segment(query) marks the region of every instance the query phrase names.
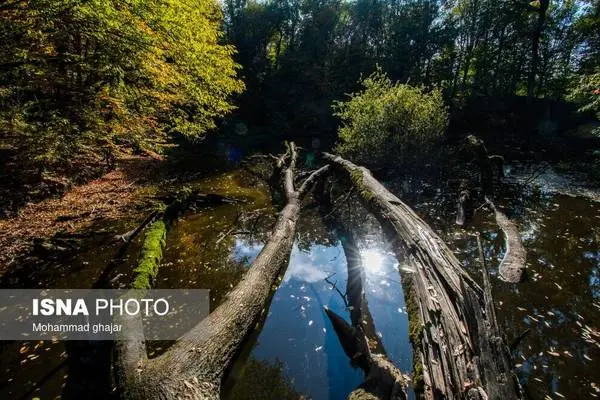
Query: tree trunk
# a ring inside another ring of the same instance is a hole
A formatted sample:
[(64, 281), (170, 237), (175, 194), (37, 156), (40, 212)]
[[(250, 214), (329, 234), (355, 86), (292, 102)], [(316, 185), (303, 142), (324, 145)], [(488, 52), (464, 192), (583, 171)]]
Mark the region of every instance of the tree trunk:
[(327, 170), (326, 166), (312, 173), (297, 191), (294, 186), (294, 172), (297, 155), (293, 142), (284, 156), (280, 157), (281, 165), (289, 158), (288, 167), (282, 172), (287, 203), (279, 216), (271, 238), (256, 259), (240, 283), (228, 294), (226, 299), (220, 306), (185, 335), (164, 354), (154, 359), (147, 359), (143, 330), (140, 320), (129, 321), (129, 328), (124, 339), (117, 342), (117, 362), (116, 369), (119, 388), (127, 399), (218, 399), (222, 377), (244, 340), (264, 312), (272, 289), (283, 268), (287, 266), (292, 248), (301, 199), (316, 179)]
[(512, 371), (510, 353), (498, 330), (494, 315), (486, 312), (484, 292), (461, 267), (460, 263), (446, 245), (420, 217), (376, 180), (366, 168), (360, 167), (338, 156), (324, 153), (324, 158), (348, 176), (358, 190), (364, 204), (378, 219), (399, 260), (412, 265), (415, 271), (412, 277), (412, 291), (405, 291), (415, 296), (422, 330), (416, 335), (419, 339), (415, 345), (422, 361), (426, 397), (430, 399), (521, 399), (520, 387)]
[(532, 34), (531, 51), (531, 63), (528, 75), (528, 101), (532, 100), (534, 95), (536, 80), (536, 76), (538, 72), (539, 58), (539, 45), (545, 22), (547, 10), (548, 10), (550, 0), (540, 0), (539, 4), (539, 9), (535, 10), (538, 12), (538, 19)]
[(490, 156), (483, 141), (471, 134), (467, 139), (480, 170), (480, 181), (482, 188), (485, 201), (490, 207), (495, 215), (496, 222), (503, 232), (505, 239), (506, 250), (503, 259), (500, 264), (499, 271), (502, 278), (508, 282), (515, 283), (521, 282), (524, 276), (526, 257), (526, 251), (523, 245), (518, 229), (517, 225), (498, 209), (488, 196), (493, 191), (493, 183), (495, 175), (503, 176), (503, 157), (496, 155)]

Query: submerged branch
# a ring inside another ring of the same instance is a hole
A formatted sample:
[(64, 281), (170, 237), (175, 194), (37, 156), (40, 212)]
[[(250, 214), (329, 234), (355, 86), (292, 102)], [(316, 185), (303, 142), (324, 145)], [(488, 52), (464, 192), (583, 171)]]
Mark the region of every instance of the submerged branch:
[(496, 222), (503, 232), (505, 239), (505, 245), (506, 249), (505, 254), (500, 264), (499, 269), (500, 276), (507, 282), (518, 283), (523, 280), (526, 267), (526, 251), (523, 245), (517, 225), (498, 209), (490, 199), (486, 197), (486, 202), (494, 212)]

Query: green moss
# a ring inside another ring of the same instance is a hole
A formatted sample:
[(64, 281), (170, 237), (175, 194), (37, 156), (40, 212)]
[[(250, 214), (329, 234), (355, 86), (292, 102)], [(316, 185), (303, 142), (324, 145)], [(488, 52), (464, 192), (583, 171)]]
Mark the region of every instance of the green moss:
[(413, 372), (412, 383), (414, 392), (418, 396), (424, 392), (424, 385), (423, 366), (420, 359), (415, 355), (413, 358)]
[(358, 190), (361, 197), (368, 202), (374, 198), (374, 194), (370, 190), (365, 187), (364, 182), (364, 177), (363, 173), (360, 169), (356, 168), (350, 171), (349, 173), (352, 181)]
[(418, 394), (423, 392), (424, 388), (423, 366), (420, 358), (418, 349), (419, 349), (423, 335), (423, 325), (420, 316), (420, 310), (413, 284), (412, 278), (406, 274), (403, 274), (403, 285), (405, 297), (405, 301), (409, 320), (409, 337), (413, 347), (413, 390)]
[(166, 239), (168, 230), (183, 208), (187, 205), (194, 193), (192, 189), (188, 187), (184, 187), (177, 192), (174, 200), (168, 207), (161, 203), (157, 207), (162, 213), (162, 217), (153, 223), (146, 232), (139, 260), (138, 265), (134, 270), (135, 277), (131, 288), (141, 290), (150, 289), (159, 271), (160, 264), (166, 244)]
[(163, 254), (163, 250), (166, 244), (167, 225), (163, 219), (159, 219), (150, 226), (146, 234), (141, 252), (140, 259), (138, 266), (134, 271), (135, 275), (135, 279), (132, 285), (133, 289), (150, 289), (154, 279), (158, 273), (159, 267)]

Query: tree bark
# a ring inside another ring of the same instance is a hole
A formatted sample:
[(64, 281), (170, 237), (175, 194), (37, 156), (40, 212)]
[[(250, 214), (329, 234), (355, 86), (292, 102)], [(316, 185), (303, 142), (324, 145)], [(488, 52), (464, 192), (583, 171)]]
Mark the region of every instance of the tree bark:
[(360, 194), (364, 204), (378, 219), (399, 260), (411, 264), (414, 269), (411, 291), (406, 292), (415, 295), (422, 331), (416, 336), (420, 339), (414, 344), (422, 362), (426, 399), (521, 399), (521, 391), (512, 371), (510, 355), (507, 347), (498, 331), (494, 316), (486, 312), (484, 292), (462, 268), (459, 262), (446, 245), (420, 217), (376, 180), (366, 168), (358, 166), (338, 156), (324, 153), (323, 157), (350, 178)]
[(117, 373), (118, 385), (127, 399), (218, 399), (223, 376), (243, 341), (264, 312), (272, 289), (283, 268), (287, 266), (292, 248), (301, 199), (316, 179), (327, 170), (327, 166), (312, 173), (298, 190), (294, 186), (294, 172), (297, 155), (296, 146), (291, 142), (286, 156), (281, 159), (290, 161), (283, 172), (284, 187), (287, 203), (279, 216), (271, 238), (256, 259), (240, 283), (228, 294), (226, 299), (220, 306), (185, 335), (164, 354), (154, 359), (147, 359), (142, 325), (139, 321), (133, 321), (125, 339), (117, 342)]

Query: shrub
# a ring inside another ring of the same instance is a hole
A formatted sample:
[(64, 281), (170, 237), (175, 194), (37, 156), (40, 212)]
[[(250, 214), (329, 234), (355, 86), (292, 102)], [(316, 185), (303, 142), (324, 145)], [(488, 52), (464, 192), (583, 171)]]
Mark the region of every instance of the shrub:
[(386, 162), (408, 163), (417, 159), (428, 153), (436, 142), (444, 133), (448, 124), (448, 113), (439, 89), (428, 92), (421, 88), (392, 82), (380, 69), (360, 81), (362, 88), (360, 92), (351, 94), (347, 101), (336, 101), (333, 106), (335, 113), (341, 120), (342, 125), (339, 131), (339, 140), (337, 152), (360, 163), (376, 165)]

